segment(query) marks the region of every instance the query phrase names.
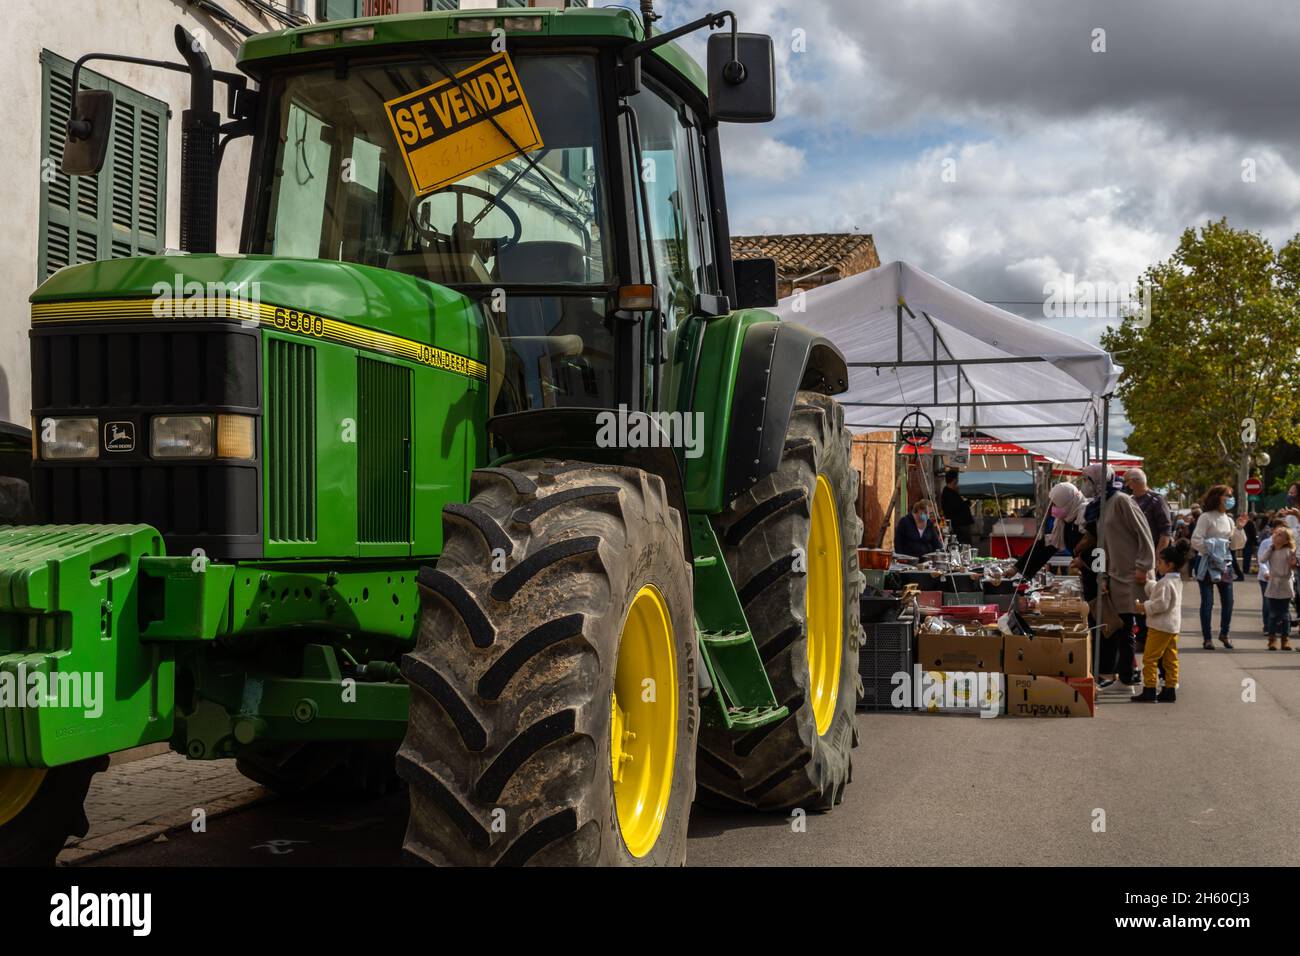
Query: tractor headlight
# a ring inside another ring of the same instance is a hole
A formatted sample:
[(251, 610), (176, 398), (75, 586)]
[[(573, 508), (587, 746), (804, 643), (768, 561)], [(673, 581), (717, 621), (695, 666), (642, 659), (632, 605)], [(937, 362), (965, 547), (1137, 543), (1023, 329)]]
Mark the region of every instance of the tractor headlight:
[(98, 419), (93, 417), (45, 418), (39, 424), (39, 439), (40, 457), (44, 460), (68, 460), (97, 458), (99, 453)]
[(211, 458), (213, 454), (213, 419), (211, 415), (156, 416), (152, 419), (150, 453), (153, 458)]

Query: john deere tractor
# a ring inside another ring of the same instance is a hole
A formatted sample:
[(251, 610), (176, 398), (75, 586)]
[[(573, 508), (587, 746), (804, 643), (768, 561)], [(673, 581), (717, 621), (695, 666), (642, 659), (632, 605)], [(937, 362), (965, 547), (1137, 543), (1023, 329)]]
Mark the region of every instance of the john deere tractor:
[[(409, 785), (408, 857), (436, 864), (682, 864), (692, 802), (769, 811), (831, 809), (849, 781), (858, 688), (857, 477), (836, 393), (846, 389), (846, 362), (831, 343), (762, 309), (776, 302), (775, 264), (731, 259), (718, 124), (771, 120), (775, 103), (772, 43), (721, 12), (661, 33), (645, 9), (510, 9), (400, 15), (315, 25), (248, 38), (235, 75), (214, 71), (201, 47), (177, 27), (178, 62), (153, 64), (190, 74), (191, 103), (182, 115), (181, 253), (90, 262), (57, 271), (32, 295), (33, 524), (0, 528), (0, 862), (44, 863), (87, 825), (81, 808), (92, 776), (113, 752), (162, 741), (193, 760), (232, 758), (247, 776), (284, 794), (368, 796)], [(61, 158), (64, 187), (90, 190), (113, 140), (113, 97), (81, 63), (130, 56), (92, 53), (81, 59)], [(253, 138), (240, 255), (215, 254), (216, 181), (227, 142)], [(692, 31), (709, 31), (705, 69), (674, 42)]]

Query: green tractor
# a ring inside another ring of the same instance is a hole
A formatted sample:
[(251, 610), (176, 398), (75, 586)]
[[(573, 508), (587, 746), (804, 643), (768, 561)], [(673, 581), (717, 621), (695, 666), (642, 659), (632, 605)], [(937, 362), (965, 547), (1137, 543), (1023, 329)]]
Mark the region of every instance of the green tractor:
[[(640, 15), (621, 9), (477, 10), (367, 18), (250, 37), (240, 51), (240, 75), (218, 72), (179, 26), (176, 45), (193, 87), (182, 123), (181, 253), (91, 262), (58, 271), (32, 295), (33, 524), (0, 527), (0, 863), (47, 863), (86, 823), (82, 807), (91, 777), (115, 751), (163, 741), (193, 760), (233, 758), (245, 775), (283, 794), (365, 797), (409, 785), (408, 858), (438, 864), (683, 864), (691, 803), (770, 811), (831, 809), (850, 780), (859, 684), (858, 482), (836, 393), (847, 388), (846, 361), (831, 343), (772, 314), (777, 278), (772, 260), (731, 261), (717, 124), (771, 120), (775, 105), (772, 39), (739, 32), (730, 12), (657, 33), (648, 2)], [(112, 94), (79, 82), (61, 159), (70, 189), (99, 173), (111, 138)], [(227, 141), (253, 138), (240, 255), (215, 255), (216, 180)], [(705, 70), (674, 41), (710, 28)], [(213, 108), (215, 83), (228, 92), (226, 119)]]

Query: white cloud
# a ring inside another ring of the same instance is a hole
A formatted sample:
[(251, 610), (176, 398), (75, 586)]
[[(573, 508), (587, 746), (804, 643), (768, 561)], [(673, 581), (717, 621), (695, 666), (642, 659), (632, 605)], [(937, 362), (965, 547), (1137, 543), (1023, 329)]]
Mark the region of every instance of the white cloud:
[(764, 132), (762, 127), (746, 126), (728, 127), (724, 132), (723, 141), (726, 154), (726, 169), (729, 176), (747, 177), (765, 181), (782, 181), (804, 174), (806, 163), (805, 150), (784, 142)]

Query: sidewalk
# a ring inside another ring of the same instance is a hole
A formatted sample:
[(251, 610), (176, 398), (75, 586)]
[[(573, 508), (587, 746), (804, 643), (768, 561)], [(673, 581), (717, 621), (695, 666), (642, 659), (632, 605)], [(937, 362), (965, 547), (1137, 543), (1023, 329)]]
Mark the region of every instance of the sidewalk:
[(192, 825), (196, 808), (204, 811), (209, 821), (219, 815), (249, 806), (270, 796), (268, 791), (239, 774), (233, 760), (194, 761), (170, 752), (134, 760), (118, 761), (92, 780), (85, 807), (90, 829), (85, 839), (71, 841), (58, 857), (59, 864), (76, 865), (112, 851), (165, 836), (171, 830)]

